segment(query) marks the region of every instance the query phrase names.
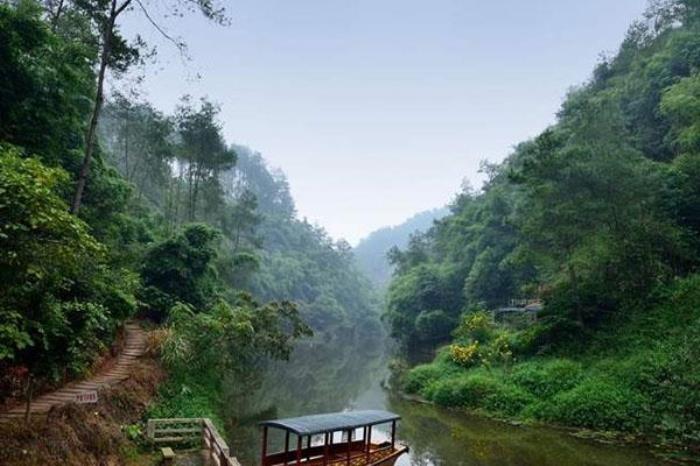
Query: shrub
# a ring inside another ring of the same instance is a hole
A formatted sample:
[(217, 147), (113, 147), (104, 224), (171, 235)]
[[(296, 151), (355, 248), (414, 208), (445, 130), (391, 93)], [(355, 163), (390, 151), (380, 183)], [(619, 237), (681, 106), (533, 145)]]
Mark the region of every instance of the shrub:
[(447, 407), (462, 406), (462, 400), (457, 387), (460, 382), (460, 378), (444, 378), (429, 382), (421, 392), (426, 398), (441, 406)]
[(443, 373), (441, 368), (434, 364), (423, 364), (416, 367), (409, 371), (403, 381), (403, 389), (408, 393), (420, 393), (425, 388), (427, 384), (441, 377)]
[(613, 382), (590, 378), (572, 389), (558, 394), (552, 398), (550, 403), (539, 405), (539, 410), (533, 413), (536, 418), (572, 426), (606, 430), (630, 431), (635, 430), (639, 425), (639, 407), (645, 404), (646, 400), (640, 393), (622, 385), (618, 385)]
[(537, 397), (544, 398), (548, 398), (562, 391), (573, 388), (581, 380), (582, 374), (581, 365), (570, 360), (566, 359), (555, 359), (543, 363), (529, 362), (523, 363), (515, 367), (510, 379), (517, 385), (525, 389)]
[(451, 361), (463, 367), (469, 367), (473, 365), (477, 362), (479, 355), (479, 342), (474, 342), (466, 345), (454, 344), (449, 346), (450, 357)]
[(453, 334), (458, 338), (467, 338), (479, 342), (484, 342), (488, 341), (492, 338), (494, 331), (494, 326), (489, 315), (485, 312), (481, 311), (467, 313), (463, 316), (460, 324)]
[(424, 391), (425, 396), (432, 401), (442, 406), (457, 406), (471, 408), (483, 408), (489, 411), (506, 414), (515, 414), (533, 399), (523, 390), (511, 385), (507, 385), (492, 376), (480, 373), (471, 373), (458, 376), (443, 378), (428, 384)]
[(509, 416), (514, 416), (519, 414), (529, 405), (535, 401), (534, 397), (526, 391), (519, 387), (508, 383), (503, 383), (498, 385), (496, 390), (485, 397), (483, 403), (483, 407), (488, 411)]
[(57, 379), (85, 371), (113, 333), (115, 323), (108, 306), (115, 306), (115, 314), (127, 308), (120, 304), (129, 297), (112, 299), (122, 291), (104, 275), (104, 248), (89, 232), (88, 225), (68, 212), (68, 207), (58, 193), (68, 184), (69, 176), (64, 170), (46, 167), (39, 160), (20, 158), (18, 150), (0, 144), (0, 363), (11, 364), (24, 369), (35, 379)]

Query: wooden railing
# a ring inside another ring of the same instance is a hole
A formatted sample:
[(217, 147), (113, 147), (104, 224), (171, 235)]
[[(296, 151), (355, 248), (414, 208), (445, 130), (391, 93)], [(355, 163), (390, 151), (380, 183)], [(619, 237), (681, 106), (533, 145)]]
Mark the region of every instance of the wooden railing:
[(166, 419), (148, 419), (147, 424), (147, 437), (156, 444), (180, 444), (201, 441), (204, 449), (209, 455), (212, 461), (218, 466), (240, 466), (238, 460), (230, 455), (229, 447), (220, 435), (210, 419), (204, 418), (170, 418)]

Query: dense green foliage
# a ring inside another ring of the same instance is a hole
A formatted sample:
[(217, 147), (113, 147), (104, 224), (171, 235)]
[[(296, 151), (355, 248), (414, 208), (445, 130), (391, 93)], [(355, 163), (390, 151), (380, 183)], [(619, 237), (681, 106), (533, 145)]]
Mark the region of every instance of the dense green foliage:
[(267, 169), (261, 156), (244, 147), (235, 146), (240, 161), (234, 168), (223, 176), (231, 193), (252, 193), (257, 200), (259, 223), (252, 238), (247, 238), (245, 244), (262, 245), (258, 252), (259, 269), (251, 278), (248, 285), (251, 292), (262, 300), (288, 299), (298, 304), (303, 318), (319, 335), (328, 338), (343, 338), (349, 343), (379, 337), (383, 333), (378, 320), (379, 302), (368, 280), (358, 271), (349, 245), (343, 241), (335, 242), (320, 228), (295, 218), (295, 209), (286, 179), (281, 172)]
[(600, 331), (588, 341), (587, 349), (578, 354), (559, 354), (513, 362), (494, 349), (494, 341), (503, 336), (513, 349), (522, 335), (488, 325), (489, 336), (467, 362), (459, 350), (473, 345), (474, 338), (462, 338), (443, 350), (434, 362), (416, 367), (409, 372), (404, 381), (404, 388), (411, 393), (417, 393), (441, 405), (477, 409), (503, 417), (514, 417), (600, 430), (614, 430), (653, 435), (690, 446), (697, 445), (700, 436), (697, 386), (700, 375), (697, 341), (700, 336), (700, 276), (694, 275), (671, 285), (657, 297), (658, 304), (639, 312), (631, 311), (629, 317)]
[(392, 248), (405, 248), (408, 244), (411, 235), (427, 231), (433, 224), (434, 220), (438, 220), (448, 214), (447, 208), (439, 208), (418, 213), (396, 226), (381, 228), (371, 233), (360, 241), (353, 251), (360, 269), (373, 283), (377, 287), (382, 290), (388, 286), (392, 273), (392, 267), (389, 261), (388, 256)]
[(262, 307), (248, 295), (242, 293), (232, 305), (224, 301), (215, 302), (206, 312), (195, 313), (192, 307), (182, 304), (176, 305), (171, 312), (169, 332), (164, 342), (163, 357), (172, 376), (162, 389), (160, 402), (150, 410), (153, 417), (209, 417), (216, 420), (220, 427), (224, 425), (220, 417), (221, 397), (226, 387), (240, 385), (249, 377), (250, 369), (256, 361), (266, 356), (285, 360), (290, 356), (292, 340), (311, 334), (309, 328), (300, 320), (296, 307), (290, 303), (270, 303)]
[[(480, 191), (465, 190), (451, 206), (452, 213), (425, 234), (413, 238), (407, 249), (392, 254), (397, 273), (390, 287), (388, 317), (396, 336), (409, 345), (422, 342), (417, 327), (421, 314), (442, 310), (455, 326), (462, 311), (506, 305), (511, 298), (545, 298), (551, 331), (583, 336), (613, 313), (645, 299), (657, 285), (696, 269), (698, 262), (697, 196), (698, 148), (694, 139), (697, 128), (697, 76), (700, 58), (694, 2), (668, 2), (651, 9), (648, 20), (632, 27), (617, 56), (601, 62), (589, 83), (572, 91), (562, 106), (557, 123), (529, 142), (522, 143), (502, 164), (483, 166), (489, 179)], [(434, 338), (447, 339), (445, 331)]]
[(0, 5), (0, 20), (2, 24), (0, 94), (0, 149), (2, 204), (2, 262), (0, 269), (3, 279), (0, 365), (3, 396), (11, 393), (16, 376), (27, 375), (26, 381), (61, 378), (85, 372), (99, 352), (109, 344), (118, 323), (135, 310), (134, 293), (138, 279), (133, 271), (123, 270), (113, 254), (101, 244), (108, 233), (104, 226), (111, 222), (111, 230), (117, 234), (125, 224), (119, 221), (130, 189), (115, 174), (97, 163), (87, 193), (89, 208), (82, 219), (69, 215), (67, 202), (84, 124), (81, 115), (86, 109), (82, 99), (91, 91), (90, 45), (65, 40), (52, 33), (41, 18), (41, 9), (33, 2), (19, 2), (16, 6)]
[[(408, 247), (391, 255), (397, 270), (388, 292), (387, 319), (394, 335), (408, 349), (434, 347), (453, 338), (453, 344), (441, 350), (434, 363), (413, 369), (407, 377), (405, 388), (445, 405), (475, 408), (505, 416), (517, 416), (583, 427), (660, 434), (685, 443), (697, 442), (699, 435), (696, 396), (688, 390), (700, 378), (700, 367), (691, 360), (698, 342), (698, 267), (700, 260), (698, 219), (700, 159), (698, 97), (700, 65), (700, 5), (690, 0), (653, 3), (643, 20), (633, 25), (616, 56), (602, 60), (589, 82), (571, 91), (560, 110), (557, 123), (529, 142), (524, 142), (501, 164), (483, 166), (488, 179), (481, 191), (464, 191), (451, 206), (452, 213), (425, 234), (414, 237)], [(545, 304), (536, 324), (493, 327), (489, 314), (480, 312), (506, 306), (513, 300), (540, 300)]]
[[(120, 324), (129, 317), (150, 317), (162, 326), (163, 357), (172, 374), (155, 409), (161, 413), (217, 416), (222, 386), (269, 359), (288, 358), (296, 340), (311, 335), (307, 320), (320, 337), (355, 339), (379, 334), (378, 305), (368, 282), (357, 272), (346, 244), (335, 244), (323, 231), (297, 219), (285, 176), (268, 170), (261, 157), (245, 148), (230, 146), (223, 137), (217, 104), (183, 97), (173, 115), (164, 115), (146, 102), (116, 93), (103, 104), (96, 105), (95, 88), (106, 52), (111, 71), (122, 71), (136, 63), (140, 52), (112, 30), (111, 51), (104, 46), (108, 2), (66, 2), (63, 10), (26, 1), (0, 4), (0, 346), (0, 395), (18, 396), (18, 383), (30, 388), (34, 381), (55, 382), (87, 372), (99, 354), (109, 347)], [(210, 2), (191, 2), (214, 20), (222, 13)], [(94, 148), (89, 151), (91, 121), (99, 116)], [(73, 204), (82, 178), (86, 181), (78, 210)], [(90, 154), (90, 170), (85, 172), (85, 154)]]
[(0, 229), (0, 359), (22, 360), (34, 371), (55, 377), (60, 369), (78, 372), (94, 358), (103, 345), (101, 341), (110, 330), (112, 321), (123, 317), (118, 306), (107, 308), (109, 297), (99, 291), (106, 289), (107, 272), (102, 265), (103, 249), (88, 232), (86, 224), (68, 213), (66, 203), (55, 194), (54, 190), (67, 180), (66, 173), (58, 169), (47, 168), (37, 160), (21, 159), (14, 150), (6, 149), (0, 155), (0, 215), (3, 219)]
[(216, 250), (213, 243), (217, 238), (218, 232), (205, 225), (197, 224), (189, 224), (179, 234), (153, 246), (146, 254), (142, 271), (143, 285), (142, 300), (158, 319), (163, 318), (176, 303), (188, 304), (196, 309), (204, 308), (215, 295), (216, 277), (213, 262), (216, 256)]

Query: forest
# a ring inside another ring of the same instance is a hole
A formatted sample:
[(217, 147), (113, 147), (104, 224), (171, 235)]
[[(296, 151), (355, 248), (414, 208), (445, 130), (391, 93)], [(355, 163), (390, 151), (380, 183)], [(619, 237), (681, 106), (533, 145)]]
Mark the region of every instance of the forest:
[(393, 248), (404, 249), (413, 235), (424, 232), (430, 228), (435, 220), (444, 217), (449, 211), (445, 208), (437, 208), (416, 214), (398, 225), (381, 228), (371, 233), (361, 240), (353, 249), (353, 253), (360, 269), (371, 281), (380, 292), (384, 292), (392, 276), (393, 268), (389, 261), (389, 253)]
[[(152, 410), (159, 415), (220, 417), (222, 385), (260, 366), (264, 359), (287, 359), (297, 338), (354, 343), (356, 339), (382, 338), (378, 299), (367, 280), (358, 272), (348, 244), (332, 240), (323, 229), (298, 218), (284, 173), (269, 168), (260, 154), (224, 140), (217, 103), (183, 96), (172, 115), (164, 114), (133, 92), (120, 93), (118, 76), (141, 64), (150, 50), (119, 35), (114, 2), (46, 2), (0, 2), (0, 366), (0, 393), (4, 404), (88, 374), (97, 358), (110, 347), (123, 321), (138, 316), (161, 326), (162, 357), (171, 374)], [(207, 1), (182, 4), (214, 21), (225, 21), (224, 14)], [(105, 80), (112, 76), (114, 91), (105, 99)]]
[[(123, 343), (125, 323), (139, 322), (164, 374), (140, 418), (115, 428), (138, 444), (145, 418), (210, 418), (225, 436), (238, 427), (252, 446), (259, 416), (313, 410), (347, 410), (363, 403), (391, 403), (389, 395), (423, 403), (407, 409), (408, 430), (428, 452), (423, 428), (437, 433), (416, 414), (459, 425), (458, 413), (505, 421), (514, 425), (563, 427), (604, 440), (658, 445), (696, 459), (700, 453), (700, 0), (652, 0), (642, 19), (633, 23), (616, 52), (602, 56), (586, 82), (569, 90), (552, 125), (517, 145), (500, 163), (482, 162), (483, 187), (464, 187), (447, 207), (421, 212), (399, 225), (376, 230), (354, 247), (298, 213), (287, 176), (251, 147), (225, 138), (223, 111), (215, 96), (203, 98), (182, 95), (169, 112), (159, 108), (127, 78), (159, 58), (151, 43), (122, 32), (125, 11), (139, 16), (184, 57), (187, 44), (159, 29), (158, 20), (140, 0), (0, 0), (0, 412), (26, 404), (28, 421), (33, 398), (90, 376)], [(230, 24), (229, 12), (211, 0), (169, 0), (163, 2), (178, 17), (194, 16), (212, 25)], [(455, 443), (449, 435), (435, 440), (436, 444)], [(255, 458), (257, 443), (245, 454)], [(374, 382), (381, 396), (366, 388)]]
[[(633, 23), (617, 53), (603, 58), (586, 83), (571, 90), (560, 108), (556, 123), (531, 140), (520, 143), (502, 163), (481, 166), (487, 180), (480, 190), (466, 189), (452, 202), (450, 214), (423, 234), (412, 237), (408, 248), (392, 251), (390, 259), (396, 270), (388, 290), (385, 319), (408, 355), (439, 347), (434, 361), (410, 369), (403, 377), (403, 389), (444, 406), (460, 407), (497, 416), (629, 434), (697, 447), (699, 442), (700, 324), (700, 72), (700, 5), (696, 1), (653, 2), (643, 20)], [(534, 323), (531, 319), (494, 320), (494, 311), (514, 301), (543, 303)]]

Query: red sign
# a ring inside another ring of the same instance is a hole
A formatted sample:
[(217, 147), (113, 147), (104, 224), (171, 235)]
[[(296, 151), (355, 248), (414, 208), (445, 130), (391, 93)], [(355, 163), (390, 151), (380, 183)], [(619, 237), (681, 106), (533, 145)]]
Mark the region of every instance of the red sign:
[(78, 403), (97, 403), (98, 399), (97, 391), (90, 391), (76, 394), (74, 402)]

